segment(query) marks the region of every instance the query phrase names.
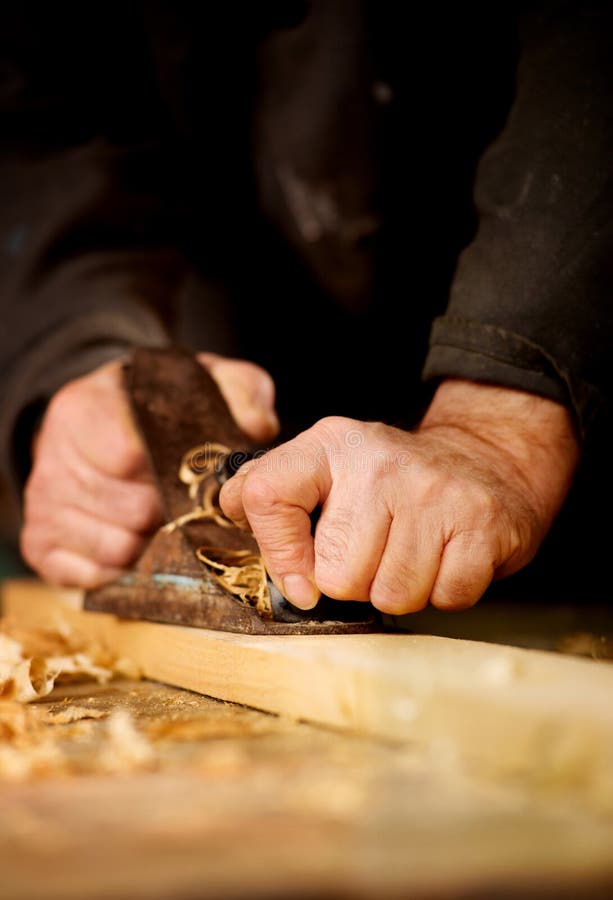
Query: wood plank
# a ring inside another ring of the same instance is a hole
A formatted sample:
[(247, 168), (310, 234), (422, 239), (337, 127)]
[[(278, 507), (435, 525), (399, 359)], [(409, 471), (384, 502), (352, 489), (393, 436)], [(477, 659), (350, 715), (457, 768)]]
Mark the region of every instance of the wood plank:
[(607, 664), (510, 647), (420, 635), (248, 636), (120, 619), (110, 615), (82, 612), (77, 594), (66, 594), (34, 582), (6, 582), (3, 592), (4, 613), (27, 626), (54, 627), (63, 622), (107, 644), (116, 653), (134, 659), (149, 678), (256, 708), (380, 738), (415, 742), (439, 754), (461, 757), (477, 763), (481, 771), (496, 774), (524, 774), (548, 784), (582, 788), (613, 809), (613, 667)]
[(57, 759), (35, 777), (15, 782), (0, 780), (0, 866), (3, 900), (119, 900), (194, 900), (203, 896), (228, 900), (323, 898), (398, 900), (469, 900), (506, 897), (596, 900), (613, 897), (613, 819), (548, 791), (532, 790), (518, 779), (489, 784), (426, 752), (414, 752), (404, 745), (372, 741), (291, 721), (159, 684), (116, 681), (107, 685), (63, 684), (30, 711), (42, 717), (86, 707), (108, 717), (123, 712), (150, 746), (152, 757), (107, 772), (110, 718), (46, 726), (46, 734), (71, 768), (57, 777)]

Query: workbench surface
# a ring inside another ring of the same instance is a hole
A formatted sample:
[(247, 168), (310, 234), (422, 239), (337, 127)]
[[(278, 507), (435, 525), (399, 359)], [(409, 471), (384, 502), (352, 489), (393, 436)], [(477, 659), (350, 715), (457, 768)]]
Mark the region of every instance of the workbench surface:
[[(182, 690), (143, 681), (115, 681), (105, 686), (89, 684), (58, 687), (46, 701), (35, 704), (46, 722), (70, 719), (73, 708), (102, 717), (50, 725), (64, 767), (52, 763), (24, 779), (0, 781), (0, 866), (3, 900), (100, 900), (142, 898), (383, 898), (537, 897), (611, 897), (613, 885), (613, 816), (582, 795), (548, 777), (541, 783), (498, 783), (469, 772), (444, 752), (424, 754), (409, 746), (363, 739), (284, 719)], [(133, 725), (138, 738), (126, 756), (122, 734)]]

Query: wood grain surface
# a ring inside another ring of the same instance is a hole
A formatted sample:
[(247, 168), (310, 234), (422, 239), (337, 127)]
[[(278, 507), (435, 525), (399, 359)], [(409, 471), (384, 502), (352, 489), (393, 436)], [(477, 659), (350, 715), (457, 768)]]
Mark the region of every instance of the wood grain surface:
[(56, 627), (61, 621), (107, 644), (113, 651), (138, 663), (147, 677), (225, 700), (382, 739), (408, 741), (465, 759), (486, 772), (577, 782), (613, 806), (613, 666), (546, 652), (422, 635), (251, 636), (124, 620), (106, 614), (84, 613), (79, 607), (79, 596), (67, 595), (35, 582), (7, 582), (3, 592), (4, 613), (26, 625)]
[[(540, 653), (516, 655), (462, 642), (401, 641), (414, 664), (371, 647), (362, 668), (349, 650), (328, 649), (307, 637), (288, 656), (284, 638), (269, 638), (279, 645), (266, 652), (259, 639), (248, 639), (245, 653), (258, 652), (245, 666), (235, 653), (213, 648), (210, 635), (196, 630), (141, 623), (114, 623), (86, 614), (87, 627), (160, 666), (165, 647), (173, 677), (196, 679), (200, 690), (241, 690), (253, 677), (260, 693), (248, 696), (263, 706), (279, 668), (266, 660), (269, 651), (299, 672), (269, 693), (293, 715), (272, 715), (158, 683), (126, 681), (58, 687), (48, 699), (33, 705), (69, 768), (43, 770), (34, 778), (0, 782), (0, 869), (5, 900), (77, 900), (242, 898), (414, 898), (418, 900), (461, 900), (465, 898), (607, 898), (613, 895), (613, 820), (611, 770), (601, 758), (596, 779), (588, 773), (608, 729), (604, 699), (611, 671), (606, 664), (577, 661)], [(85, 627), (77, 595), (62, 598), (39, 585), (20, 583), (5, 592), (5, 610), (25, 625)], [(386, 674), (376, 688), (424, 704), (443, 703), (440, 713), (421, 719), (425, 732), (392, 730), (392, 740), (357, 734), (365, 722), (373, 731), (407, 719), (383, 709), (378, 718), (366, 710), (380, 698), (369, 679), (374, 671)], [(128, 716), (146, 751), (114, 767), (107, 753), (117, 715)], [(345, 731), (296, 722), (297, 700), (309, 694), (321, 720), (335, 715)], [(480, 740), (492, 741), (504, 764), (495, 766), (496, 752), (463, 753)], [(522, 743), (525, 755), (504, 752), (504, 743)], [(69, 722), (74, 709), (97, 716)], [(342, 670), (352, 686), (338, 689)], [(600, 732), (594, 726), (598, 714), (606, 716)], [(502, 700), (497, 714), (493, 697), (498, 691)], [(390, 683), (394, 671), (404, 692)], [(463, 737), (467, 728), (477, 728), (477, 736)], [(535, 739), (541, 718), (541, 744)], [(496, 736), (488, 715), (502, 733)]]

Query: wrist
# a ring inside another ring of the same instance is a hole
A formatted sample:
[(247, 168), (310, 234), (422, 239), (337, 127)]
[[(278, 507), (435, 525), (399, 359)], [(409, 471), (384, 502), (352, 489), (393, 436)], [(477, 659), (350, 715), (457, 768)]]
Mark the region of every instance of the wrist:
[(570, 412), (562, 405), (549, 399), (514, 389), (460, 380), (449, 379), (441, 383), (419, 427), (417, 432), (434, 434), (453, 443), (455, 447), (491, 461), (503, 478), (518, 479), (542, 526), (546, 531), (559, 511), (570, 488), (580, 458), (580, 445)]

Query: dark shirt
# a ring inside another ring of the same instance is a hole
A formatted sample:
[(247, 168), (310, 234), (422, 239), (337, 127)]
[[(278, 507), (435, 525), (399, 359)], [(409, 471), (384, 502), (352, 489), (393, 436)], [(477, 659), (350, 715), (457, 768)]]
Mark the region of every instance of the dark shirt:
[[(567, 404), (587, 445), (606, 446), (611, 392), (612, 303), (612, 18), (609, 3), (551, 3), (518, 10), (465, 4), (419, 12), (348, 0), (243, 5), (160, 3), (21, 4), (0, 12), (0, 107), (2, 138), (0, 167), (1, 449), (5, 470), (13, 474), (43, 404), (63, 383), (138, 344), (163, 344), (177, 334), (189, 345), (247, 356), (268, 367), (278, 382), (280, 413), (290, 432), (332, 412), (411, 426), (417, 420), (438, 378), (456, 376), (528, 390)], [(480, 158), (473, 205), (470, 192)], [(271, 339), (270, 321), (282, 338)]]

